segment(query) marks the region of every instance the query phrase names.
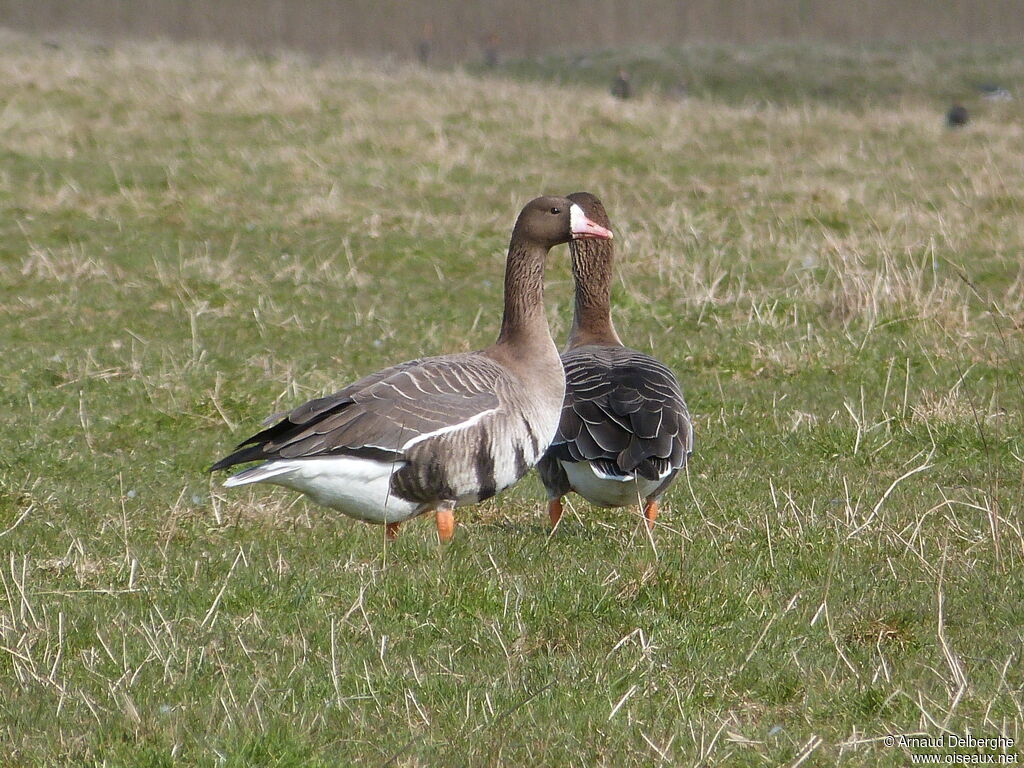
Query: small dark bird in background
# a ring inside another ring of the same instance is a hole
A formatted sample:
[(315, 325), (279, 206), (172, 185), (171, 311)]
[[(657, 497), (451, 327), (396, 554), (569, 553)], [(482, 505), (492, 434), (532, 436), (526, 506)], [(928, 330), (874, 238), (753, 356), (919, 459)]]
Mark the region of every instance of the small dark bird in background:
[(433, 37), (433, 25), (430, 21), (424, 23), (422, 34), (417, 44), (417, 55), (420, 63), (424, 66), (428, 64), (431, 52)]
[(955, 104), (951, 106), (946, 115), (946, 122), (948, 127), (953, 129), (965, 127), (969, 121), (969, 115), (967, 109), (960, 104)]
[(629, 75), (624, 69), (620, 69), (616, 77), (613, 81), (610, 91), (611, 95), (618, 99), (625, 100), (631, 98), (632, 94), (632, 88)]
[(500, 62), (500, 36), (495, 32), (491, 32), (485, 39), (483, 45), (483, 56), (485, 66), (489, 68), (496, 68)]

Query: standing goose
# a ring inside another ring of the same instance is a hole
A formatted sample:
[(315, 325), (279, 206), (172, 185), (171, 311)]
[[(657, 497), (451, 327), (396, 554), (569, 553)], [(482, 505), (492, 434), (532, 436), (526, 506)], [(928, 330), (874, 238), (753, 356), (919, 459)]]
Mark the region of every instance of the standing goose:
[(412, 360), (371, 374), (333, 394), (307, 402), (270, 427), (243, 441), (235, 452), (211, 466), (211, 472), (254, 460), (264, 461), (226, 479), (225, 487), (261, 482), (282, 485), (306, 494), (318, 503), (364, 521), (386, 525), (387, 536), (393, 538), (401, 521), (434, 510), (439, 540), (448, 542), (454, 533), (453, 508), (487, 499), (520, 479), (541, 456), (556, 429), (565, 388), (562, 367), (548, 327), (543, 302), (543, 271), (549, 248), (573, 239), (611, 238), (611, 231), (588, 220), (579, 206), (562, 197), (540, 197), (525, 205), (513, 229), (506, 265), (503, 320), (497, 342), (481, 351)]
[[(687, 461), (693, 447), (693, 431), (689, 413), (676, 377), (666, 366), (648, 355), (623, 346), (610, 317), (613, 248), (610, 242), (570, 243), (575, 289), (575, 305), (573, 323), (565, 352), (561, 356), (566, 378), (566, 395), (556, 436), (537, 467), (549, 497), (549, 516), (554, 527), (562, 515), (562, 497), (572, 490), (601, 507), (623, 507), (643, 502), (648, 529), (652, 529), (658, 512), (658, 500)], [(581, 207), (588, 218), (607, 228), (609, 219), (599, 198), (581, 191), (567, 198)]]

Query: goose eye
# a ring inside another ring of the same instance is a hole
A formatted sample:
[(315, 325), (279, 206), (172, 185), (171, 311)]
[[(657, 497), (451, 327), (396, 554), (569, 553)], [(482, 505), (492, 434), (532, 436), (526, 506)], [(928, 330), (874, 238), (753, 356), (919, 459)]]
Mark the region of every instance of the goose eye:
[(553, 214), (557, 215), (561, 213), (561, 209), (558, 207), (552, 207), (550, 212)]

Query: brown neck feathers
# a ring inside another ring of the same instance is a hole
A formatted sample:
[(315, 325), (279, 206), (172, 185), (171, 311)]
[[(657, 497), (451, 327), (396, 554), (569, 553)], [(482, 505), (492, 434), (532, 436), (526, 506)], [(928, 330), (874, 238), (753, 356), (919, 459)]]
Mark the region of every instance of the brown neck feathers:
[(514, 239), (509, 250), (505, 276), (504, 297), (504, 310), (498, 344), (507, 345), (528, 345), (538, 340), (551, 340), (543, 303), (544, 267), (548, 249), (539, 244), (518, 242)]
[(573, 322), (568, 341), (568, 348), (592, 344), (619, 345), (623, 344), (614, 329), (610, 313), (610, 298), (613, 268), (613, 246), (611, 240), (583, 240), (570, 242), (570, 248), (575, 286), (575, 305)]

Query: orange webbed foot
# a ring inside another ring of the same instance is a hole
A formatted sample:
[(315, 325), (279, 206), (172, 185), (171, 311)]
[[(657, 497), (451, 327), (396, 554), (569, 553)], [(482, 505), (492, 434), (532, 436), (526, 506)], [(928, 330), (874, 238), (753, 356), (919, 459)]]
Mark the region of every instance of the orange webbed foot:
[(551, 499), (548, 504), (548, 510), (551, 526), (553, 528), (557, 526), (563, 513), (563, 507), (561, 499)]
[(452, 507), (442, 507), (437, 509), (435, 519), (438, 538), (440, 543), (446, 543), (450, 541), (454, 534), (455, 522)]
[(648, 530), (653, 531), (658, 514), (659, 508), (658, 501), (651, 499), (647, 501), (644, 511), (644, 514)]

